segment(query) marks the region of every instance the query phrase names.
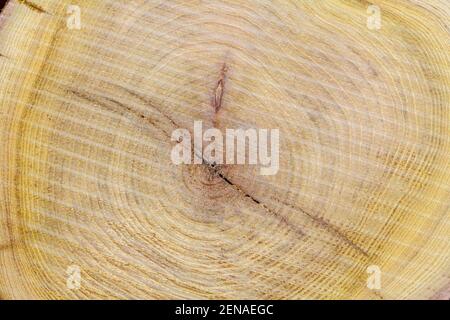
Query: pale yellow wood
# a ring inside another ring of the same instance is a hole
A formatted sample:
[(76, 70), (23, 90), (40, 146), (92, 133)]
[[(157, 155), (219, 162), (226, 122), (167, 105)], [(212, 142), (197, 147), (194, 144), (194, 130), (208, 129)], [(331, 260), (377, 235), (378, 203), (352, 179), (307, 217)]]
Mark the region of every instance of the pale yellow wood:
[[(337, 299), (448, 299), (450, 270), (450, 145), (449, 0), (330, 1), (147, 1), (11, 0), (0, 17), (0, 297), (4, 299), (134, 298)], [(212, 169), (207, 165), (174, 165), (170, 160), (172, 130), (191, 127), (196, 120), (202, 120), (207, 128), (280, 128), (280, 170), (275, 176), (260, 176), (257, 166), (228, 165)], [(68, 5), (80, 7), (81, 30), (67, 27)], [(381, 269), (381, 288), (372, 291), (367, 286), (370, 265)], [(70, 266), (81, 268), (81, 288), (67, 287)], [(372, 4), (381, 10), (381, 29), (368, 27)]]

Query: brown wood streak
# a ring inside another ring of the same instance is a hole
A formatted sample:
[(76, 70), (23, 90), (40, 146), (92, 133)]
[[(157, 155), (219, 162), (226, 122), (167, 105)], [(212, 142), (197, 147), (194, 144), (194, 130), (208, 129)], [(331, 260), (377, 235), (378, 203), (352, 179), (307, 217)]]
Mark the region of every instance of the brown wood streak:
[[(171, 135), (166, 130), (159, 126), (155, 120), (133, 108), (113, 98), (101, 95), (83, 92), (79, 90), (69, 89), (66, 91), (91, 103), (98, 104), (108, 109), (112, 109), (111, 108), (109, 104), (113, 103), (134, 116), (139, 119), (141, 119), (149, 123), (154, 127), (161, 131), (161, 132), (170, 139)], [(101, 100), (105, 100), (102, 102)]]
[(8, 249), (12, 247), (13, 246), (9, 243), (4, 243), (6, 244), (0, 244), (0, 251)]
[(40, 6), (30, 1), (26, 0), (18, 0), (18, 2), (26, 6), (32, 10), (41, 13), (49, 13), (45, 10)]
[(357, 244), (351, 239), (343, 232), (337, 227), (322, 218), (303, 209), (297, 206), (291, 204), (284, 201), (281, 201), (275, 198), (272, 198), (276, 201), (280, 202), (280, 203), (304, 214), (310, 218), (314, 221), (320, 226), (336, 236), (365, 257), (370, 257), (368, 251), (364, 249)]
[(133, 91), (123, 87), (115, 86), (120, 89), (121, 89), (139, 100), (145, 105), (150, 107), (158, 112), (169, 121), (170, 121), (172, 125), (176, 128), (181, 128), (181, 126), (173, 120), (173, 118), (169, 116), (159, 108), (149, 99), (140, 95), (137, 93)]

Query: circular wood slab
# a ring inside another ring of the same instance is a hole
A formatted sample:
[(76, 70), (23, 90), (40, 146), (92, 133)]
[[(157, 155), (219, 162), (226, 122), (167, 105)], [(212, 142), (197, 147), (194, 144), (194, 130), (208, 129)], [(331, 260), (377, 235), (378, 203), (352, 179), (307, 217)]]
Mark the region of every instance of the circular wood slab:
[[(0, 297), (4, 299), (142, 298), (149, 299), (367, 299), (448, 298), (450, 279), (450, 47), (449, 8), (447, 0), (345, 1), (112, 1), (10, 0), (0, 17)], [(192, 131), (194, 121), (202, 121), (205, 129), (279, 129), (279, 171), (274, 175), (260, 175), (260, 165), (173, 164), (171, 132), (181, 127)]]

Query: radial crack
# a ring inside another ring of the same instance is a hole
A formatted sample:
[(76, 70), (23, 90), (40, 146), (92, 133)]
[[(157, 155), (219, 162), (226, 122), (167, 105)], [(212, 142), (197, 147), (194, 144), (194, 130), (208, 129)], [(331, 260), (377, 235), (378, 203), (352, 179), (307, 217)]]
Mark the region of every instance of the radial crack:
[(256, 198), (250, 194), (246, 192), (243, 188), (236, 184), (221, 171), (219, 166), (213, 163), (208, 162), (207, 160), (203, 158), (203, 164), (208, 166), (208, 167), (214, 174), (222, 179), (226, 183), (231, 186), (243, 196), (249, 199), (254, 203), (260, 207), (261, 207), (267, 212), (271, 215), (275, 217), (282, 223), (295, 232), (298, 236), (306, 236), (305, 232), (296, 226), (291, 223), (287, 218), (281, 215), (273, 210)]
[(313, 214), (301, 208), (285, 202), (277, 200), (281, 203), (297, 211), (299, 211), (306, 215), (314, 221), (319, 225), (328, 231), (335, 235), (346, 243), (358, 252), (367, 257), (369, 257), (369, 253), (364, 249), (362, 248), (348, 237), (345, 233), (340, 230), (335, 226), (329, 222), (325, 221), (324, 219)]
[(124, 87), (118, 87), (121, 89), (141, 101), (141, 102), (155, 110), (168, 120), (173, 125), (177, 128), (181, 128), (181, 126), (175, 122), (172, 118), (155, 106), (154, 103), (147, 98), (142, 96), (135, 92)]
[(41, 13), (49, 13), (46, 11), (40, 6), (30, 1), (26, 0), (18, 0), (18, 2), (26, 6), (32, 10)]
[(115, 99), (100, 95), (97, 95), (89, 94), (79, 91), (70, 89), (66, 90), (78, 97), (90, 102), (99, 104), (108, 109), (112, 108), (105, 103), (103, 103), (98, 99), (103, 99), (108, 102), (114, 104), (118, 106), (124, 110), (138, 118), (143, 120), (149, 123), (154, 127), (163, 132), (165, 136), (166, 136), (170, 139), (171, 135), (154, 120), (148, 116), (142, 113), (135, 109), (134, 109)]

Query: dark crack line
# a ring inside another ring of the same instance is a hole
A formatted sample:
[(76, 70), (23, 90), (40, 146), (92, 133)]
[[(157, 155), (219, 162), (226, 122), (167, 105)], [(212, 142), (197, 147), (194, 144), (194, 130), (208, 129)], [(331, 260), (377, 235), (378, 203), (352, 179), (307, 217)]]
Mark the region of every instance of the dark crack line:
[[(132, 114), (136, 117), (145, 121), (149, 123), (154, 127), (162, 132), (166, 136), (170, 139), (171, 135), (154, 121), (154, 120), (147, 116), (128, 106), (114, 99), (99, 95), (87, 94), (80, 91), (69, 89), (68, 92), (91, 103), (99, 104), (107, 109), (112, 109), (108, 105), (97, 99), (102, 99), (103, 99), (110, 103), (116, 104), (116, 105)], [(98, 98), (94, 98), (94, 96)]]
[(170, 138), (171, 137), (170, 133), (160, 126), (151, 118), (124, 104), (114, 99), (110, 98), (104, 97), (104, 99), (110, 102), (115, 104), (133, 114), (137, 117), (146, 121), (152, 125), (156, 128), (163, 132), (166, 136)]
[(169, 116), (154, 105), (154, 103), (149, 99), (140, 95), (137, 93), (124, 87), (119, 87), (121, 86), (113, 85), (116, 87), (126, 92), (139, 100), (145, 105), (150, 106), (151, 108), (155, 110), (169, 121), (173, 125), (177, 128), (181, 128), (181, 126), (177, 123)]
[(48, 15), (48, 12), (46, 11), (40, 6), (30, 1), (26, 0), (18, 0), (18, 2), (26, 6), (32, 10), (41, 13), (47, 13)]
[(219, 177), (246, 198), (250, 199), (254, 203), (258, 206), (261, 207), (268, 213), (276, 218), (282, 223), (292, 230), (298, 235), (302, 237), (306, 235), (304, 231), (292, 224), (289, 220), (273, 210), (263, 203), (250, 194), (245, 191), (239, 186), (233, 182), (222, 172), (221, 173), (220, 167), (207, 161), (207, 160), (203, 158), (203, 164), (208, 166), (208, 167), (213, 173)]
[(299, 211), (306, 215), (318, 224), (328, 231), (336, 235), (340, 239), (357, 251), (366, 257), (370, 256), (366, 250), (362, 248), (349, 238), (345, 233), (340, 230), (335, 226), (329, 222), (325, 221), (324, 219), (312, 214), (309, 212), (303, 209), (288, 203), (282, 201), (276, 200), (281, 203), (291, 208), (296, 211)]

